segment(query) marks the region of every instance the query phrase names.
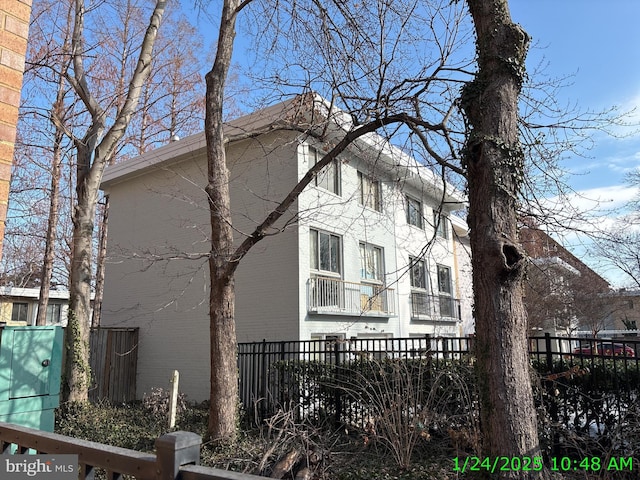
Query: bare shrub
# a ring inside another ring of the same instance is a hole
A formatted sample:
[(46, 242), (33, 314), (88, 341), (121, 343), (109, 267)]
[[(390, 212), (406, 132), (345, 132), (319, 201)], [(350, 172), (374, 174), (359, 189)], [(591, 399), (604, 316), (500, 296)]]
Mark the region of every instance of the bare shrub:
[[(170, 392), (159, 387), (153, 387), (148, 395), (146, 392), (143, 396), (142, 404), (145, 410), (155, 417), (158, 418), (166, 417), (169, 413), (170, 396)], [(183, 413), (187, 407), (186, 395), (180, 392), (178, 395), (176, 411), (179, 414)]]
[(409, 468), (415, 448), (421, 442), (431, 441), (432, 435), (451, 440), (457, 448), (478, 451), (480, 438), (478, 423), (476, 394), (473, 390), (474, 382), (468, 381), (472, 374), (472, 367), (459, 361), (451, 361), (432, 369), (432, 358), (412, 359), (385, 358), (360, 360), (340, 367), (336, 385), (351, 402), (358, 405), (357, 413), (350, 418), (352, 423), (363, 428), (365, 442), (378, 441), (389, 450), (398, 466), (404, 469)]
[(322, 426), (315, 426), (305, 421), (297, 421), (297, 408), (280, 409), (266, 421), (262, 431), (262, 443), (266, 448), (258, 465), (257, 472), (262, 475), (268, 475), (272, 478), (313, 478), (319, 477), (329, 455), (329, 450), (334, 442), (332, 433)]

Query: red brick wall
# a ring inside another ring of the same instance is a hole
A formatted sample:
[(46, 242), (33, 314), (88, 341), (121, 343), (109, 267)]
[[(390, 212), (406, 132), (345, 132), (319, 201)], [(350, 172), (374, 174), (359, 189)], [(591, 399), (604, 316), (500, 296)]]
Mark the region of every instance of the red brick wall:
[(537, 228), (524, 227), (519, 230), (520, 241), (527, 254), (532, 258), (536, 259), (558, 257), (579, 271), (583, 277), (587, 278), (591, 283), (593, 288), (606, 291), (609, 283), (574, 255), (544, 232)]
[(0, 256), (2, 252), (2, 246), (4, 234), (9, 190), (9, 185), (13, 160), (18, 114), (24, 67), (32, 0), (0, 0)]

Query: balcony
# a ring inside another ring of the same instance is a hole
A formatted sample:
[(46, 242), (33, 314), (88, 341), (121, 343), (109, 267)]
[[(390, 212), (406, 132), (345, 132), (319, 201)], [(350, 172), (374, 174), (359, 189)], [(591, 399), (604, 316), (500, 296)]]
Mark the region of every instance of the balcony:
[(420, 292), (412, 292), (411, 297), (412, 319), (417, 320), (452, 321), (458, 321), (461, 319), (460, 308), (460, 301), (450, 296), (444, 295), (431, 295)]
[(368, 316), (389, 317), (395, 315), (394, 290), (383, 285), (348, 282), (337, 279), (322, 277), (317, 277), (308, 279), (307, 288), (307, 304), (309, 312), (319, 314), (359, 316)]

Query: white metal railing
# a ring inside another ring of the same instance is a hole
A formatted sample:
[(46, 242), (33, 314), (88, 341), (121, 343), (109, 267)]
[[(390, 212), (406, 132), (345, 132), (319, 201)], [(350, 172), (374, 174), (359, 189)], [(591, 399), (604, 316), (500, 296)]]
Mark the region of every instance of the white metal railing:
[(395, 314), (394, 290), (379, 284), (348, 282), (338, 279), (323, 277), (311, 277), (307, 283), (308, 311), (316, 313), (321, 313), (351, 315), (391, 316)]

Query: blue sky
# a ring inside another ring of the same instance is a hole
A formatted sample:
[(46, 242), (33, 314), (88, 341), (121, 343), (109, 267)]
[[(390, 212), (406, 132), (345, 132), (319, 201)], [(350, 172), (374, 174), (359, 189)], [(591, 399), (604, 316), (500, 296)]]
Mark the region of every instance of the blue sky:
[[(568, 102), (575, 103), (582, 109), (602, 110), (612, 106), (619, 106), (624, 110), (630, 110), (640, 105), (640, 30), (637, 25), (640, 14), (640, 0), (613, 0), (606, 2), (599, 0), (510, 0), (512, 19), (521, 24), (533, 39), (527, 63), (533, 66), (543, 57), (549, 61), (549, 73), (560, 75), (573, 74), (572, 85), (562, 91)], [(586, 153), (590, 158), (575, 158), (564, 163), (576, 174), (571, 181), (572, 185), (579, 190), (620, 186), (625, 172), (640, 165), (640, 134), (625, 138), (614, 138), (603, 135), (596, 135), (594, 149)], [(625, 193), (618, 188), (602, 193), (612, 197)], [(640, 116), (635, 115), (629, 120), (637, 122)]]
[[(640, 0), (509, 0), (513, 20), (522, 25), (532, 38), (532, 46), (528, 55), (527, 63), (530, 70), (544, 58), (548, 63), (547, 72), (552, 76), (572, 75), (572, 85), (561, 91), (567, 101), (583, 109), (602, 110), (616, 105), (627, 111), (640, 105), (640, 29), (638, 23), (640, 16)], [(577, 174), (572, 180), (572, 185), (579, 190), (608, 187), (621, 184), (624, 172), (640, 165), (640, 134), (633, 138), (619, 139), (601, 135), (596, 138), (595, 148), (587, 154), (589, 158), (581, 158), (567, 161), (565, 165)], [(196, 14), (197, 9), (185, 7), (210, 42), (215, 41), (212, 34), (218, 23), (217, 1), (212, 3), (207, 12)], [(242, 31), (236, 39), (236, 62), (244, 49)], [(640, 111), (634, 120), (640, 123)]]
[[(582, 109), (602, 110), (615, 105), (626, 111), (640, 107), (640, 29), (637, 22), (640, 17), (640, 0), (613, 0), (606, 2), (599, 0), (509, 0), (513, 20), (522, 25), (532, 38), (532, 46), (528, 58), (528, 65), (533, 66), (543, 57), (549, 62), (548, 71), (553, 75), (573, 74), (572, 84), (561, 93), (569, 103), (575, 103)], [(617, 133), (627, 133), (622, 139), (600, 134), (593, 135), (594, 147), (585, 153), (588, 158), (570, 157), (565, 159), (562, 164), (575, 175), (568, 178), (571, 186), (583, 196), (574, 198), (574, 203), (588, 209), (596, 204), (588, 199), (601, 200), (601, 207), (605, 209), (621, 206), (638, 192), (624, 185), (624, 173), (640, 167), (640, 133), (633, 133), (638, 128), (616, 129)], [(625, 279), (614, 270), (602, 265), (595, 259), (584, 257), (585, 261), (617, 286), (623, 286)], [(579, 256), (583, 256), (582, 239), (569, 235), (563, 241)], [(628, 118), (631, 123), (640, 123), (640, 112), (636, 111)]]
[[(559, 91), (563, 101), (582, 110), (600, 111), (615, 106), (626, 112), (640, 106), (640, 29), (637, 24), (640, 17), (640, 0), (509, 0), (513, 20), (522, 25), (533, 39), (527, 60), (529, 72), (542, 61), (548, 64), (545, 72), (551, 77), (570, 77), (570, 85)], [(635, 195), (636, 191), (624, 185), (624, 173), (640, 167), (640, 133), (629, 135), (634, 129), (615, 128), (615, 133), (627, 136), (615, 137), (599, 133), (592, 136), (593, 147), (582, 156), (567, 156), (562, 163), (563, 167), (573, 173), (569, 178), (570, 186), (578, 192), (572, 203), (586, 210), (592, 210), (598, 200), (601, 210), (607, 210), (621, 206)], [(619, 286), (624, 282), (617, 274), (584, 255), (583, 239), (568, 235), (560, 240), (588, 264)], [(212, 6), (213, 16), (201, 15), (197, 23), (208, 39), (213, 40), (211, 34), (217, 24), (217, 13)], [(241, 35), (237, 38), (236, 59), (243, 49)], [(640, 125), (640, 110), (627, 119)]]

